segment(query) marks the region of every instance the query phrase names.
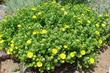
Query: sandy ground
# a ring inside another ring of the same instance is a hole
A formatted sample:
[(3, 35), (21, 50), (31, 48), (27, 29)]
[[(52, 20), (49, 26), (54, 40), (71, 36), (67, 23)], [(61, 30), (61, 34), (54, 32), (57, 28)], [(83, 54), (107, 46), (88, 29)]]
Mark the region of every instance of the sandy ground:
[(99, 56), (99, 64), (98, 62), (96, 69), (95, 67), (95, 72), (92, 73), (110, 73), (109, 70), (110, 72), (109, 68), (110, 70), (110, 48), (108, 49), (103, 53)]

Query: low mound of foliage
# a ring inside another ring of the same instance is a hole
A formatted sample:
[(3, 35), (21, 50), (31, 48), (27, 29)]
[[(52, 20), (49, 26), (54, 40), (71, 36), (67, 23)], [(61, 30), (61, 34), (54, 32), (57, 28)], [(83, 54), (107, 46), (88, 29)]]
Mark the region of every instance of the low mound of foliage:
[(97, 60), (97, 56), (100, 49), (100, 47), (104, 46), (107, 43), (106, 40), (109, 36), (108, 33), (110, 33), (109, 31), (109, 27), (110, 27), (107, 23), (109, 19), (107, 14), (102, 15), (98, 15), (97, 13), (87, 6), (82, 4), (70, 5), (72, 4), (70, 4), (63, 6), (57, 3), (52, 2), (50, 3), (44, 3), (36, 7), (30, 7), (18, 10), (16, 14), (13, 16), (8, 16), (3, 19), (0, 23), (0, 49), (4, 48), (8, 54), (17, 58), (20, 62), (24, 62), (27, 67), (35, 67), (40, 71), (38, 72), (42, 72), (45, 70), (49, 71), (54, 70), (55, 66), (59, 66), (63, 63), (75, 64), (79, 68), (87, 68), (95, 64)]

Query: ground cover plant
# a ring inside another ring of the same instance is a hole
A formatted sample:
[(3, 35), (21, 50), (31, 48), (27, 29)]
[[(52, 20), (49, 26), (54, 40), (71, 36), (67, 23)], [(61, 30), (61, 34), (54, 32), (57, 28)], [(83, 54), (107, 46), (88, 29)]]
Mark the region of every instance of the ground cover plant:
[(54, 2), (50, 2), (48, 3), (43, 3), (35, 7), (35, 6), (19, 9), (15, 15), (13, 16), (6, 16), (0, 23), (0, 50), (5, 49), (8, 55), (14, 56), (15, 57), (22, 62), (28, 67), (33, 67), (38, 68), (39, 72), (43, 72), (45, 70), (50, 71), (54, 70), (55, 66), (59, 66), (63, 63), (75, 64), (77, 68), (81, 69), (82, 68), (87, 68), (93, 65), (97, 62), (97, 56), (101, 47), (105, 45), (107, 43), (106, 41), (109, 36), (110, 32), (110, 25), (106, 24), (109, 19), (109, 16), (106, 12), (102, 15), (98, 15), (97, 13), (87, 6), (83, 4), (74, 4), (76, 5), (68, 4), (63, 6), (58, 3)]

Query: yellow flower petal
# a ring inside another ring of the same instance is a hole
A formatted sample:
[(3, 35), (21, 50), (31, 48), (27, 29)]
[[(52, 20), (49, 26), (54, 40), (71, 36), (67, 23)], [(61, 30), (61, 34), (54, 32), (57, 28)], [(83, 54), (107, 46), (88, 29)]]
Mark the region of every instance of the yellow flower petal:
[(37, 67), (42, 67), (43, 63), (42, 65), (42, 62), (38, 61), (40, 62), (37, 62)]
[(29, 58), (32, 58), (33, 56), (33, 52), (29, 51), (27, 54), (28, 59)]
[(41, 32), (41, 34), (46, 34), (48, 31), (44, 29), (42, 29)]
[(70, 57), (74, 57), (75, 55), (74, 51), (73, 53), (72, 51), (69, 55)]
[(68, 49), (68, 45), (67, 45), (62, 46), (66, 49), (67, 47)]
[(99, 31), (95, 31), (96, 36), (97, 35), (100, 35), (100, 32)]
[(36, 19), (38, 17), (34, 15), (33, 14), (32, 19)]
[(80, 53), (81, 55), (85, 55), (86, 53), (86, 51), (85, 50), (81, 50)]
[(99, 26), (98, 22), (96, 25), (97, 29)]
[(89, 63), (94, 64), (95, 61), (94, 58), (89, 58)]
[(64, 53), (62, 53), (59, 55), (60, 59), (66, 59), (66, 54)]
[(55, 48), (52, 49), (52, 54), (55, 54), (59, 51)]
[(10, 47), (14, 47), (15, 46), (13, 42), (11, 45), (10, 43)]
[(32, 44), (32, 40), (30, 38), (26, 43), (29, 45), (30, 44)]
[(102, 44), (103, 42), (100, 38), (99, 40), (99, 44)]

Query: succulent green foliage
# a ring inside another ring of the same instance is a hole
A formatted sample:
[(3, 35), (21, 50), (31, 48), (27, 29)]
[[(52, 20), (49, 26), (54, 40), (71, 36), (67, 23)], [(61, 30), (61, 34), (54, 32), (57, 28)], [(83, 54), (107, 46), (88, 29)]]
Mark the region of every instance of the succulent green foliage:
[(0, 22), (0, 31), (3, 36), (2, 39), (4, 40), (4, 44), (3, 48), (6, 48), (7, 54), (12, 55), (13, 55), (18, 58), (21, 62), (23, 62), (29, 67), (34, 67), (38, 68), (40, 72), (44, 71), (45, 70), (53, 70), (56, 66), (66, 62), (71, 64), (76, 63), (78, 68), (83, 68), (88, 67), (92, 65), (94, 65), (97, 60), (96, 57), (99, 51), (101, 46), (102, 46), (106, 43), (106, 39), (107, 39), (110, 33), (109, 30), (110, 30), (109, 26), (110, 27), (107, 23), (109, 19), (108, 15), (107, 14), (99, 15), (94, 11), (86, 5), (82, 4), (71, 5), (71, 4), (63, 6), (57, 3), (53, 2), (48, 2), (50, 3), (44, 3), (39, 5), (35, 7), (30, 7), (21, 9), (13, 16), (8, 16), (3, 19), (4, 20)]

